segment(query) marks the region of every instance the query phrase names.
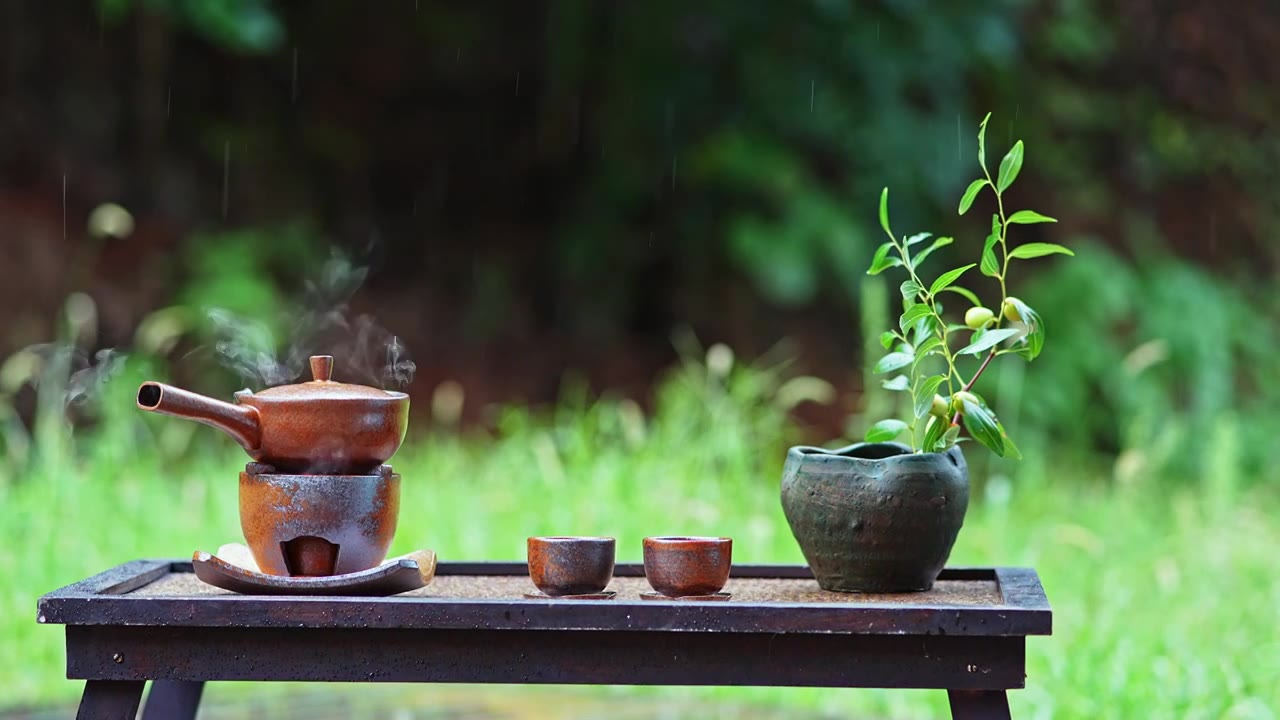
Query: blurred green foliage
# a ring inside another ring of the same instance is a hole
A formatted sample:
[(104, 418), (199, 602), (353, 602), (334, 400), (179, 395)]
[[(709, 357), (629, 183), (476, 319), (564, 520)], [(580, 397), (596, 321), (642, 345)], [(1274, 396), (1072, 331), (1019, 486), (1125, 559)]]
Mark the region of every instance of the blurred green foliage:
[[(1266, 349), (1276, 341), (1277, 293), (1258, 278), (1278, 256), (1266, 238), (1280, 228), (1280, 134), (1265, 129), (1280, 110), (1265, 64), (1246, 62), (1276, 15), (1252, 8), (1246, 24), (1207, 5), (1177, 3), (1177, 13), (1087, 1), (1004, 0), (975, 7), (904, 0), (795, 3), (786, 7), (719, 0), (694, 6), (670, 0), (636, 5), (557, 0), (542, 10), (541, 44), (515, 48), (500, 74), (487, 68), (508, 31), (495, 7), (414, 3), (396, 25), (370, 21), (360, 38), (387, 36), (392, 58), (413, 59), (409, 39), (440, 49), (421, 73), (398, 76), (397, 62), (373, 66), (414, 97), (391, 106), (418, 120), (454, 111), (492, 136), (507, 131), (483, 113), (508, 109), (535, 134), (534, 161), (501, 160), (507, 171), (550, 176), (549, 246), (529, 269), (508, 257), (467, 257), (473, 282), (458, 281), (454, 256), (403, 226), (385, 237), (386, 252), (415, 285), (450, 287), (460, 295), (462, 336), (481, 343), (501, 330), (512, 302), (552, 287), (555, 332), (615, 332), (644, 296), (664, 293), (672, 316), (653, 323), (659, 333), (686, 319), (715, 329), (716, 293), (742, 278), (756, 295), (746, 307), (804, 308), (831, 320), (857, 304), (864, 324), (895, 312), (896, 295), (862, 274), (874, 246), (876, 188), (893, 185), (896, 214), (920, 230), (955, 231), (956, 243), (940, 253), (968, 254), (986, 231), (980, 218), (955, 218), (953, 199), (970, 177), (977, 117), (990, 108), (1000, 121), (988, 131), (988, 156), (999, 157), (1016, 136), (1033, 152), (1016, 201), (1063, 220), (1037, 238), (1087, 247), (1073, 263), (1055, 264), (1030, 287), (1010, 289), (1040, 311), (1056, 346), (1071, 349), (983, 381), (1007, 422), (1047, 447), (1089, 449), (1122, 458), (1120, 477), (1138, 472), (1200, 474), (1208, 428), (1228, 416), (1245, 467), (1260, 474), (1280, 392), (1266, 379), (1280, 369)], [(161, 17), (225, 50), (266, 54), (274, 84), (252, 96), (255, 114), (211, 110), (195, 124), (199, 151), (220, 162), (230, 150), (251, 155), (256, 173), (287, 166), (291, 198), (324, 198), (307, 189), (326, 175), (273, 152), (291, 145), (282, 107), (268, 105), (297, 69), (277, 52), (305, 41), (309, 63), (334, 71), (321, 50), (345, 35), (344, 12), (259, 0), (98, 0), (104, 21), (122, 24), (139, 12)], [(316, 228), (258, 220), (242, 229), (193, 234), (183, 241), (173, 281), (173, 306), (152, 313), (137, 329), (135, 352), (162, 368), (175, 348), (216, 341), (208, 310), (219, 307), (260, 329), (265, 349), (286, 335), (294, 291), (324, 257)], [(382, 141), (428, 164), (442, 160), (424, 145), (403, 150), (395, 124), (384, 135), (312, 107), (296, 137), (342, 136), (337, 173), (374, 166)], [(336, 87), (356, 106), (379, 108), (398, 94), (347, 79)], [(1236, 54), (1198, 52), (1228, 29), (1240, 36)], [(478, 157), (444, 153), (453, 174), (463, 173)], [(22, 360), (12, 366), (8, 401), (24, 386)], [(433, 91), (443, 93), (442, 110), (413, 115)], [(875, 347), (851, 327), (845, 347)], [(325, 158), (334, 141), (303, 142)], [(468, 152), (475, 139), (445, 123)], [(18, 414), (10, 410), (5, 427), (18, 428)], [(871, 387), (864, 408), (880, 403)], [(850, 352), (850, 368), (867, 363)], [(292, 90), (278, 100), (292, 108)]]
[[(159, 14), (229, 50), (267, 52), (255, 70), (264, 80), (237, 104), (200, 114), (202, 151), (219, 161), (230, 136), (237, 152), (255, 152), (256, 173), (273, 175), (280, 202), (326, 214), (325, 198), (350, 203), (362, 221), (376, 209), (389, 251), (419, 264), (423, 281), (439, 287), (453, 280), (439, 258), (457, 250), (424, 243), (422, 226), (393, 215), (446, 216), (473, 201), (494, 223), (530, 221), (511, 209), (510, 197), (544, 190), (536, 220), (550, 240), (532, 273), (520, 273), (499, 255), (475, 260), (481, 281), (459, 290), (468, 306), (541, 291), (552, 296), (553, 322), (597, 341), (624, 324), (635, 309), (677, 304), (654, 293), (708, 295), (743, 277), (763, 304), (792, 309), (854, 299), (873, 237), (875, 189), (890, 184), (901, 214), (923, 229), (951, 227), (953, 199), (968, 179), (977, 119), (990, 109), (1001, 121), (988, 138), (996, 157), (1018, 136), (1035, 150), (1026, 204), (1065, 221), (1049, 238), (1064, 243), (1082, 230), (1121, 254), (1170, 251), (1234, 273), (1232, 257), (1255, 256), (1254, 272), (1280, 261), (1272, 236), (1280, 227), (1280, 134), (1268, 129), (1280, 110), (1265, 39), (1280, 17), (1261, 6), (1232, 11), (1204, 3), (1117, 6), (1095, 0), (1008, 0), (972, 5), (896, 0), (775, 4), (734, 2), (614, 4), (557, 0), (535, 10), (416, 1), (377, 13), (357, 5), (298, 6), (266, 0), (99, 0), (109, 19), (140, 10)], [(470, 209), (463, 224), (440, 219), (427, 232), (466, 244)], [(1144, 223), (1161, 238), (1156, 247), (1138, 246), (1129, 235)], [(349, 196), (367, 182), (381, 205), (372, 210)], [(319, 104), (299, 110), (297, 48), (303, 48), (303, 95)], [(466, 332), (496, 333), (487, 311)], [(449, 134), (448, 149), (421, 144), (432, 132)], [(346, 59), (343, 43), (358, 43), (361, 63)], [(979, 238), (986, 232), (980, 220), (959, 227)], [(361, 111), (339, 116), (329, 109), (345, 103)], [(1225, 34), (1235, 52), (1214, 52)], [(512, 246), (532, 240), (515, 231)]]
[(272, 9), (272, 0), (97, 0), (103, 20), (110, 22), (118, 21), (131, 11), (147, 12), (169, 17), (208, 40), (233, 51), (251, 53), (267, 53), (279, 47), (285, 36), (285, 31), (280, 19)]
[(316, 249), (320, 245), (315, 229), (304, 223), (289, 224), (215, 232), (196, 233), (185, 245), (181, 271), (183, 280), (177, 300), (178, 304), (193, 309), (199, 317), (198, 327), (209, 334), (208, 312), (213, 309), (222, 309), (238, 317), (265, 324), (273, 336), (283, 336), (285, 329), (281, 324), (287, 319), (281, 311), (288, 309), (296, 296), (302, 278), (315, 275), (325, 256)]
[[(822, 287), (837, 286), (853, 294), (868, 248), (867, 198), (883, 183), (901, 187), (907, 213), (937, 202), (952, 192), (962, 173), (958, 143), (974, 146), (973, 76), (1014, 62), (1018, 48), (1013, 1), (980, 6), (820, 2), (791, 4), (781, 13), (771, 6), (722, 1), (691, 7), (682, 2), (617, 5), (616, 16), (590, 24), (590, 18), (564, 22), (585, 28), (553, 46), (590, 47), (587, 34), (608, 31), (606, 66), (592, 67), (600, 58), (591, 52), (566, 53), (567, 77), (595, 76), (594, 121), (602, 154), (591, 163), (560, 252), (574, 268), (635, 263), (635, 242), (599, 242), (599, 237), (639, 216), (654, 215), (659, 230), (679, 237), (677, 252), (695, 267), (717, 267), (714, 258), (724, 257), (772, 302), (793, 305), (812, 301)], [(592, 3), (560, 3), (590, 15)], [(645, 26), (666, 32), (627, 32)], [(563, 93), (579, 92), (571, 81)]]
[[(1131, 263), (1104, 247), (1094, 244), (1080, 248), (1076, 258), (1039, 278), (1033, 297), (1050, 323), (1048, 331), (1056, 346), (1077, 350), (1045, 354), (1025, 371), (1033, 376), (1022, 390), (1021, 423), (1041, 436), (1041, 447), (1093, 448), (1125, 458), (1118, 468), (1120, 478), (1166, 476), (1211, 482), (1217, 457), (1224, 453), (1236, 456), (1237, 471), (1250, 481), (1278, 479), (1270, 460), (1273, 438), (1280, 428), (1274, 408), (1280, 406), (1280, 387), (1270, 380), (1280, 375), (1280, 362), (1275, 355), (1280, 295), (1262, 282), (1226, 282), (1189, 263), (1162, 253), (1146, 253), (1141, 263)], [(1231, 427), (1230, 437), (1215, 435), (1214, 429), (1226, 421)]]

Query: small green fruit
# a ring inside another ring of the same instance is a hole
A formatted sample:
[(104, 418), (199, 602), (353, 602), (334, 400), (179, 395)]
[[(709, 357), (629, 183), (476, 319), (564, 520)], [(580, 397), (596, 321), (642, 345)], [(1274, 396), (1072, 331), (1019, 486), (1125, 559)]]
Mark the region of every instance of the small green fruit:
[(939, 395), (935, 394), (932, 402), (931, 415), (941, 418), (946, 418), (950, 412), (950, 406), (946, 399)]
[(966, 401), (975, 405), (981, 405), (979, 399), (971, 393), (966, 391), (959, 391), (955, 393), (953, 401), (953, 407), (954, 411), (963, 413), (964, 409), (964, 404)]
[(1022, 319), (1015, 303), (1022, 303), (1017, 298), (1009, 297), (1004, 302), (1002, 308), (1002, 313), (1005, 318), (1012, 322), (1016, 322)]
[(976, 306), (970, 308), (966, 313), (964, 318), (966, 326), (974, 330), (978, 330), (984, 328), (994, 320), (994, 313), (990, 310), (981, 306)]

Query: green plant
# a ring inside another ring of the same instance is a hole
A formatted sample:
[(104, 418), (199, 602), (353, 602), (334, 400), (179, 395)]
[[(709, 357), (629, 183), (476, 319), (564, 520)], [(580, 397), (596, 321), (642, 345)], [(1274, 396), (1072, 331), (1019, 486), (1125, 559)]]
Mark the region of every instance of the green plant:
[[(867, 274), (875, 275), (893, 267), (904, 267), (909, 277), (900, 287), (904, 309), (896, 329), (883, 332), (880, 343), (889, 352), (875, 365), (875, 373), (908, 370), (882, 383), (889, 390), (909, 392), (913, 403), (906, 419), (885, 419), (873, 425), (865, 435), (868, 442), (889, 441), (908, 431), (913, 449), (922, 452), (942, 452), (959, 440), (961, 420), (968, 434), (1000, 456), (1018, 456), (1018, 450), (986, 402), (973, 391), (974, 385), (995, 358), (1013, 353), (1031, 362), (1042, 352), (1045, 336), (1044, 323), (1036, 311), (1009, 293), (1007, 282), (1012, 259), (1032, 259), (1055, 254), (1074, 255), (1071, 250), (1053, 243), (1033, 242), (1011, 247), (1008, 241), (1009, 226), (1057, 221), (1030, 209), (1007, 214), (1003, 197), (1022, 169), (1024, 154), (1023, 141), (1016, 141), (1001, 161), (994, 180), (985, 163), (985, 132), (990, 113), (978, 127), (978, 158), (983, 176), (971, 182), (960, 200), (958, 211), (963, 216), (983, 190), (989, 187), (996, 197), (996, 207), (979, 261), (948, 270), (927, 284), (918, 268), (933, 252), (954, 242), (952, 237), (938, 237), (914, 255), (911, 248), (934, 237), (928, 232), (897, 238), (889, 226), (887, 186), (880, 195), (879, 222), (890, 240), (878, 247)], [(977, 294), (956, 282), (973, 267), (999, 283), (999, 313), (985, 307)], [(941, 297), (948, 292), (972, 304), (964, 314), (964, 323), (947, 323)], [(967, 380), (958, 364), (965, 355), (983, 358)], [(968, 335), (968, 342), (957, 350), (951, 349), (955, 338)], [(946, 367), (938, 373), (939, 358)]]

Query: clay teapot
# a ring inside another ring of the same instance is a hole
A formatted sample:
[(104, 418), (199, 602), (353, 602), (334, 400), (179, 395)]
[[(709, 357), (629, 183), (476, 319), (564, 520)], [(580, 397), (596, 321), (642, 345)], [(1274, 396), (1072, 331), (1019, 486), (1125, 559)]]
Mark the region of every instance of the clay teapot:
[(365, 474), (375, 472), (400, 446), (407, 430), (409, 399), (405, 393), (331, 381), (333, 356), (312, 356), (310, 360), (313, 381), (274, 387), (255, 393), (247, 389), (235, 393), (235, 405), (161, 383), (144, 382), (137, 392), (137, 406), (143, 410), (181, 417), (218, 428), (236, 440), (255, 461), (273, 466), (278, 472), (325, 474)]

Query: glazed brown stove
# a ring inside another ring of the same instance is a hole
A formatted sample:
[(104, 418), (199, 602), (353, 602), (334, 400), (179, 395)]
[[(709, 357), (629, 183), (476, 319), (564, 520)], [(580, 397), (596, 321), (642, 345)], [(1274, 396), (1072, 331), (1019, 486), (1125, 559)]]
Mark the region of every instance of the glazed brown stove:
[(391, 597), (278, 597), (230, 593), (198, 581), (189, 562), (160, 560), (130, 562), (42, 597), (37, 608), (39, 623), (66, 625), (67, 678), (87, 681), (79, 710), (80, 718), (134, 718), (147, 680), (153, 683), (142, 716), (148, 720), (194, 718), (205, 681), (401, 682), (945, 688), (954, 718), (1009, 718), (1006, 690), (1024, 687), (1026, 637), (1051, 634), (1052, 613), (1035, 571), (1018, 568), (946, 569), (931, 591), (897, 595), (854, 595), (821, 591), (805, 566), (735, 566), (725, 590), (732, 598), (717, 602), (641, 600), (649, 588), (639, 564), (618, 564), (608, 589), (616, 598), (601, 602), (524, 598), (533, 588), (524, 563), (440, 563), (430, 586)]

